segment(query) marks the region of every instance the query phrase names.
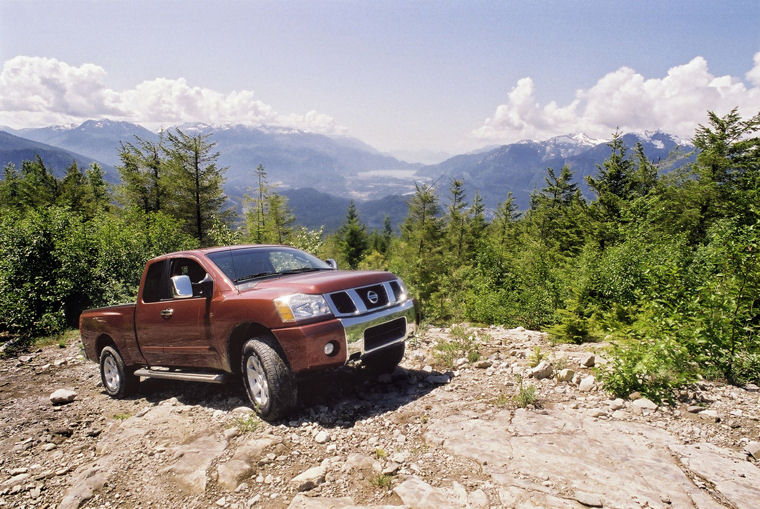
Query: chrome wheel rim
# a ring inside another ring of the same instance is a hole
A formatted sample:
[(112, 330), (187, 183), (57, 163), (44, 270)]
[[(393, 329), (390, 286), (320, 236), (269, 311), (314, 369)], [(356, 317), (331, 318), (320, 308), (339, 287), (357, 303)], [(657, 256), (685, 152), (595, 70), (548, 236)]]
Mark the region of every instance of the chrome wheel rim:
[(104, 382), (108, 390), (112, 392), (118, 391), (120, 383), (120, 378), (117, 364), (114, 358), (109, 354), (105, 359), (103, 365)]
[(246, 365), (246, 370), (249, 388), (254, 401), (255, 405), (262, 408), (266, 407), (269, 401), (269, 390), (265, 372), (263, 367), (256, 354), (249, 356)]

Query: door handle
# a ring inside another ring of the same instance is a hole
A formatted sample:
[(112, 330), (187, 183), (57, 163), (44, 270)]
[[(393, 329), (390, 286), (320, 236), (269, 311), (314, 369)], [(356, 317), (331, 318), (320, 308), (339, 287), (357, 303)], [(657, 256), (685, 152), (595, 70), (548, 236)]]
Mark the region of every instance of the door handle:
[(169, 308), (161, 311), (160, 314), (162, 317), (163, 318), (167, 319), (171, 317), (173, 314), (173, 309)]

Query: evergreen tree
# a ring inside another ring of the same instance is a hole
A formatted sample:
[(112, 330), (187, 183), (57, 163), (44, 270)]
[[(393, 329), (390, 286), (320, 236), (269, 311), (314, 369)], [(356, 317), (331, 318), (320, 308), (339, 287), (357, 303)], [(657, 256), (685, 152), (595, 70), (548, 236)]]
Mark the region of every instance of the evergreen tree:
[(351, 269), (355, 269), (363, 257), (368, 247), (368, 239), (366, 231), (366, 227), (359, 219), (355, 204), (351, 199), (347, 212), (346, 218), (338, 232), (339, 246), (341, 252), (344, 258)]
[(212, 216), (226, 223), (232, 215), (232, 211), (222, 209), (227, 198), (223, 191), (224, 175), (226, 168), (217, 167), (219, 152), (211, 152), (216, 144), (208, 141), (209, 136), (200, 134), (192, 136), (178, 130), (167, 133), (167, 145), (164, 149), (167, 159), (168, 174), (172, 181), (175, 194), (175, 201), (172, 205), (172, 215), (183, 220), (197, 240), (204, 246), (207, 241), (207, 233), (212, 224)]
[(21, 201), (25, 206), (35, 208), (43, 206), (47, 206), (55, 203), (59, 193), (59, 182), (50, 172), (44, 164), (40, 156), (37, 155), (34, 161), (23, 161), (21, 170), (22, 178), (20, 193)]
[(545, 188), (531, 195), (531, 208), (526, 218), (529, 224), (537, 229), (537, 236), (544, 244), (557, 247), (560, 252), (574, 251), (580, 247), (583, 241), (582, 236), (582, 218), (585, 213), (584, 202), (577, 185), (572, 182), (573, 173), (566, 164), (557, 176), (553, 168), (547, 168), (547, 175), (545, 179)]
[(507, 241), (508, 234), (512, 229), (515, 222), (521, 214), (517, 212), (517, 206), (514, 202), (514, 198), (513, 193), (509, 190), (506, 200), (499, 204), (495, 213), (495, 217), (491, 225), (492, 228), (496, 233), (499, 244), (502, 245)]
[(441, 222), (439, 217), (440, 209), (434, 186), (415, 182), (415, 193), (408, 203), (408, 214), (402, 226), (402, 238), (409, 244), (413, 244), (418, 258), (430, 253), (425, 250), (433, 251), (439, 248), (437, 244), (441, 234)]
[(21, 176), (13, 163), (9, 163), (4, 167), (3, 174), (3, 179), (0, 183), (0, 207), (4, 207), (19, 208), (23, 205), (21, 193)]
[(267, 175), (263, 165), (259, 164), (256, 170), (257, 182), (256, 193), (254, 198), (248, 196), (246, 201), (250, 204), (250, 209), (246, 217), (247, 228), (249, 236), (254, 243), (260, 244), (266, 242), (267, 237), (266, 227), (267, 205), (270, 195), (270, 190), (267, 184)]
[(467, 255), (469, 259), (475, 256), (482, 240), (486, 235), (488, 225), (485, 216), (485, 206), (482, 198), (480, 194), (476, 192), (473, 202), (468, 212), (467, 235), (468, 242), (467, 249)]
[(61, 205), (67, 206), (73, 211), (78, 212), (82, 212), (85, 206), (86, 192), (86, 180), (76, 162), (72, 162), (72, 164), (67, 168), (65, 176), (60, 183), (60, 187), (57, 202)]
[(448, 208), (448, 213), (446, 219), (446, 236), (449, 247), (449, 252), (452, 253), (457, 261), (461, 261), (466, 247), (465, 245), (467, 232), (466, 223), (467, 220), (465, 211), (467, 204), (464, 199), (464, 185), (462, 180), (453, 179), (449, 189), (450, 195), (450, 202)]
[(98, 212), (110, 210), (110, 203), (111, 199), (109, 186), (105, 180), (102, 167), (97, 163), (93, 162), (85, 173), (86, 183), (87, 209), (90, 217), (95, 216)]
[(295, 221), (295, 217), (288, 205), (287, 198), (276, 193), (271, 193), (267, 198), (265, 229), (267, 242), (282, 244), (289, 240), (293, 233), (293, 225)]
[(147, 212), (154, 212), (171, 208), (167, 203), (166, 164), (161, 154), (165, 151), (162, 132), (157, 143), (135, 136), (135, 142), (122, 143), (119, 155), (121, 163), (117, 168), (120, 174), (122, 183), (120, 187), (120, 201), (126, 206), (136, 206)]
[(645, 196), (656, 186), (658, 178), (658, 173), (657, 166), (650, 161), (644, 152), (644, 148), (642, 142), (637, 142), (634, 148), (634, 155), (636, 164), (636, 168), (632, 175), (632, 189), (635, 196)]

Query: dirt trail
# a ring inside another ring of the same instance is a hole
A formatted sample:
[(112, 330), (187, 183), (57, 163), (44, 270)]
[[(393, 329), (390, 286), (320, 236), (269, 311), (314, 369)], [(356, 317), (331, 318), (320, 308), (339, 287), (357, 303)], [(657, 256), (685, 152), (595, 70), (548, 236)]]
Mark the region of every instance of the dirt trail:
[[(101, 388), (97, 365), (83, 360), (77, 342), (63, 349), (51, 347), (0, 363), (0, 508), (293, 507), (432, 507), (760, 507), (760, 467), (751, 453), (760, 454), (760, 393), (750, 385), (746, 389), (703, 382), (686, 391), (676, 408), (657, 407), (646, 400), (614, 400), (600, 390), (589, 365), (603, 363), (602, 345), (550, 345), (542, 333), (494, 327), (470, 330), (481, 354), (478, 360), (456, 359), (454, 369), (435, 368), (434, 344), (452, 339), (448, 329), (429, 329), (411, 342), (401, 367), (391, 376), (373, 378), (356, 369), (346, 368), (300, 381), (301, 406), (289, 420), (271, 425), (252, 417), (241, 387), (152, 380), (143, 381), (136, 396), (121, 401), (108, 398)], [(534, 387), (538, 403), (519, 409), (514, 399), (522, 378), (523, 390)], [(53, 406), (49, 395), (60, 388), (76, 391), (74, 402)], [(538, 347), (546, 362), (531, 369)]]

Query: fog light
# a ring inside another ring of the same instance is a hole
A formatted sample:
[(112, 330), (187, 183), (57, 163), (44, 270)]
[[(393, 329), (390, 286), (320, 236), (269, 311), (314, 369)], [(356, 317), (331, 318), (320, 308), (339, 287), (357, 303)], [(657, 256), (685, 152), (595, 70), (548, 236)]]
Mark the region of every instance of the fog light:
[(324, 353), (326, 356), (330, 356), (334, 354), (336, 350), (336, 344), (332, 341), (324, 345), (324, 350), (323, 348)]

